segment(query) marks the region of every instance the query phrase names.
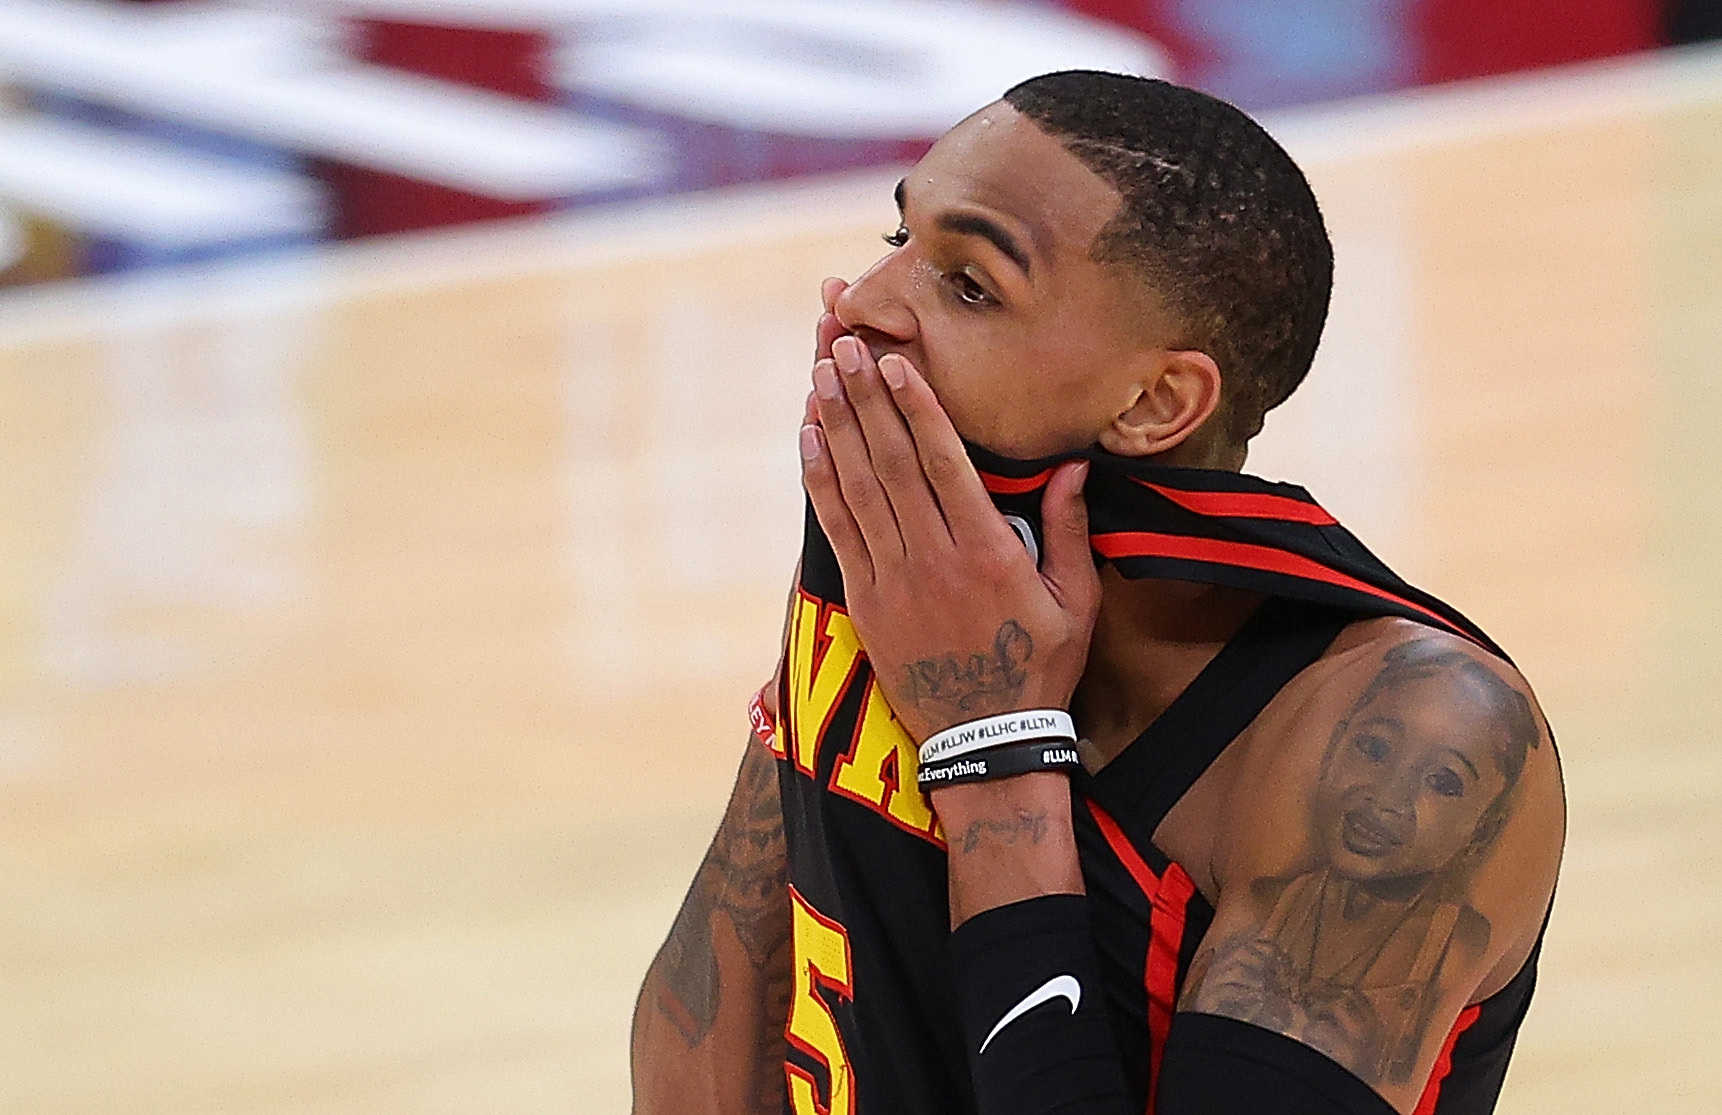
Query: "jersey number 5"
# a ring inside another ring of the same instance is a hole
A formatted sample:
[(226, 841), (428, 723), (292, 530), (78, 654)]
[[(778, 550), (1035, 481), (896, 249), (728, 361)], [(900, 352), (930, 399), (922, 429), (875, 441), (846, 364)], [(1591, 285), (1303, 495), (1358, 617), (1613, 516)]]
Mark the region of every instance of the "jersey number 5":
[(808, 1071), (794, 1064), (784, 1065), (793, 1115), (853, 1115), (855, 1108), (854, 1085), (850, 1063), (832, 1010), (821, 989), (848, 1001), (853, 998), (850, 941), (843, 926), (814, 910), (792, 886), (790, 890), (793, 923), (794, 989), (786, 1033), (789, 1042), (825, 1068), (828, 1085), (828, 1103), (820, 1104), (816, 1080)]

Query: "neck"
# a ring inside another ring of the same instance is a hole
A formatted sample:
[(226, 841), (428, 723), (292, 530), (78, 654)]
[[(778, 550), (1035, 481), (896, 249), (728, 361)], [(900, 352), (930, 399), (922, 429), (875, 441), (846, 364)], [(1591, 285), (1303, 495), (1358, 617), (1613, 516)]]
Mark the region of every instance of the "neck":
[(1110, 567), (1102, 571), (1102, 601), (1084, 676), (1073, 699), (1073, 709), (1103, 760), (1110, 761), (1175, 700), (1251, 616), (1264, 597), (1259, 593), (1219, 586), (1162, 580), (1127, 580)]

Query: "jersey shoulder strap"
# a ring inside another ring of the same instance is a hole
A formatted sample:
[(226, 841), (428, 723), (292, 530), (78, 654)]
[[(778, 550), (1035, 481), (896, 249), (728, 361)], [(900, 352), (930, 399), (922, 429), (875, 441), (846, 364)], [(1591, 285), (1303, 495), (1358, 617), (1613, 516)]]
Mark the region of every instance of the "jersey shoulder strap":
[(1119, 755), (1083, 786), (1133, 831), (1145, 839), (1222, 752), (1296, 675), (1319, 659), (1344, 627), (1358, 618), (1356, 613), (1283, 597), (1270, 597), (1172, 704)]

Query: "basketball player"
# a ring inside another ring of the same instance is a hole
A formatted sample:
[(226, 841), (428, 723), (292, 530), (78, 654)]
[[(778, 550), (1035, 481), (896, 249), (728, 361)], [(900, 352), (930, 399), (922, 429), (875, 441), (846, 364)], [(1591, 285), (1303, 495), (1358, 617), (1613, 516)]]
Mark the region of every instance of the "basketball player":
[(1392, 574), (1302, 491), (1242, 474), (1249, 439), (1308, 371), (1327, 309), (1332, 256), (1313, 196), (1289, 156), (1241, 112), (1167, 83), (1073, 71), (1026, 81), (946, 134), (898, 187), (901, 221), (888, 254), (852, 285), (829, 281), (801, 450), (811, 514), (778, 677), (754, 703), (755, 732), (718, 834), (643, 988), (634, 1024), (635, 1112), (793, 1112), (799, 1115), (1284, 1112), (1469, 1115), (1492, 1110), (1528, 998), (1563, 839), (1563, 799), (1553, 742), (1523, 679), (1481, 630)]

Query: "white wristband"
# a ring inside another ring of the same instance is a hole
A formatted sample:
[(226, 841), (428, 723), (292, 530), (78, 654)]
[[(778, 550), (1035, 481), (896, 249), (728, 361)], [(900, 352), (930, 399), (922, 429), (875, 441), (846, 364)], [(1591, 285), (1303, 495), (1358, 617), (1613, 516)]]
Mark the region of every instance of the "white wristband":
[(1066, 711), (1054, 709), (1020, 711), (983, 718), (959, 724), (931, 736), (919, 748), (919, 760), (922, 765), (954, 758), (977, 751), (1018, 742), (1050, 740), (1067, 740), (1073, 744), (1077, 739), (1073, 719)]

